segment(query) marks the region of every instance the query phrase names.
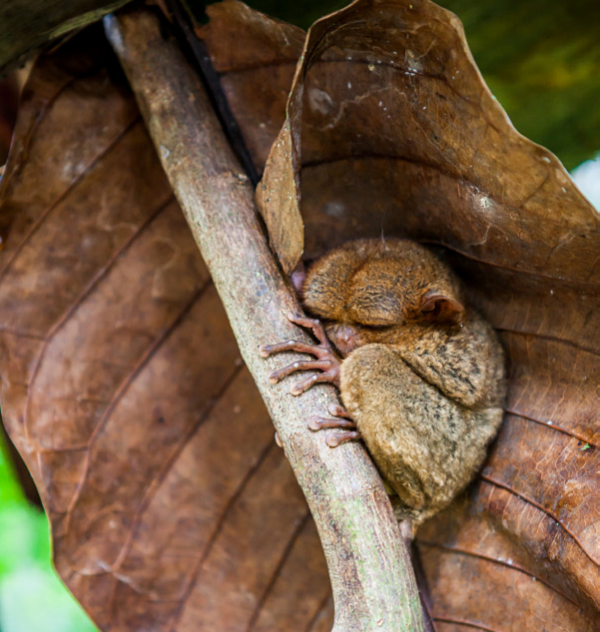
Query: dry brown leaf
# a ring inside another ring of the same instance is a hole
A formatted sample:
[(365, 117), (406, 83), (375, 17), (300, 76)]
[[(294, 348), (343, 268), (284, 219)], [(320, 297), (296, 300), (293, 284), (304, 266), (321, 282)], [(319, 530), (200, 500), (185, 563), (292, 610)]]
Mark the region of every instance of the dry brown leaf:
[[(360, 0), (311, 28), (288, 104), (288, 120), (282, 128), (265, 176), (272, 200), (300, 200), (309, 259), (352, 237), (407, 236), (445, 248), (449, 259), (465, 279), (475, 301), (499, 332), (509, 359), (510, 387), (503, 428), (482, 474), (467, 497), (421, 529), (419, 538), (439, 630), (553, 631), (596, 630), (600, 603), (600, 504), (598, 484), (600, 349), (600, 241), (598, 212), (582, 197), (555, 156), (519, 135), (485, 85), (471, 57), (458, 18), (427, 0)], [(231, 107), (248, 139), (257, 132), (245, 123), (268, 115), (263, 100), (241, 102), (234, 94)], [(243, 62), (230, 58), (223, 71), (226, 86)], [(268, 225), (273, 239), (285, 232), (286, 223)], [(219, 67), (222, 51), (212, 47), (213, 62)], [(284, 252), (288, 263), (300, 255), (297, 250)], [(275, 249), (281, 251), (293, 240), (287, 236)], [(247, 84), (228, 89), (246, 93)], [(277, 217), (276, 207), (265, 216)]]
[(26, 88), (9, 164), (2, 180), (2, 224), (8, 234), (0, 259), (1, 406), (7, 428), (32, 472), (51, 521), (57, 571), (103, 631), (260, 630), (320, 630), (331, 621), (330, 589), (323, 554), (304, 500), (282, 452), (274, 444), (272, 426), (254, 384), (241, 359), (216, 292), (166, 180), (133, 99), (100, 30), (88, 30), (55, 53), (40, 59)]
[[(15, 220), (5, 251), (0, 255), (3, 368), (2, 406), (13, 435), (33, 471), (53, 520), (59, 566), (74, 591), (104, 627), (114, 629), (202, 629), (201, 624), (258, 629), (326, 629), (331, 608), (322, 557), (314, 556), (316, 540), (295, 486), (277, 468), (266, 417), (251, 386), (241, 387), (242, 369), (228, 386), (205, 369), (235, 363), (236, 351), (207, 299), (212, 293), (183, 222), (168, 199), (170, 195), (130, 98), (92, 63), (87, 70), (63, 52), (35, 80), (20, 122), (4, 194), (3, 225)], [(302, 203), (309, 257), (354, 236), (405, 235), (446, 246), (477, 302), (501, 334), (510, 359), (511, 384), (505, 424), (481, 479), (464, 500), (422, 529), (419, 537), (439, 630), (593, 630), (598, 613), (598, 500), (597, 496), (598, 400), (598, 216), (577, 192), (554, 157), (516, 134), (482, 83), (468, 53), (457, 20), (429, 2), (360, 2), (311, 31), (319, 46), (307, 79), (302, 145)], [(263, 155), (273, 129), (258, 132), (251, 122), (271, 120), (267, 106), (278, 111), (284, 89), (251, 81), (252, 73), (277, 74), (268, 67), (290, 70), (289, 58), (274, 56), (237, 76), (235, 58), (223, 76), (234, 111), (255, 156)], [(235, 485), (211, 444), (253, 464), (238, 467), (243, 493), (226, 495)], [(281, 535), (272, 497), (286, 496), (293, 537)], [(230, 425), (235, 397), (257, 420)], [(252, 461), (245, 448), (260, 435), (265, 442)], [(215, 402), (195, 385), (208, 376)], [(167, 247), (151, 230), (162, 218)], [(217, 503), (226, 501), (225, 519), (214, 521)], [(72, 124), (84, 111), (90, 113), (83, 129)], [(301, 607), (290, 611), (288, 595), (299, 596)], [(132, 259), (147, 234), (147, 254)], [(191, 321), (204, 308), (208, 315), (196, 328)], [(268, 544), (270, 556), (247, 558)], [(55, 148), (68, 129), (72, 138)], [(219, 340), (220, 354), (206, 351)], [(91, 473), (78, 487), (84, 467)], [(77, 82), (68, 78), (74, 63)], [(260, 536), (247, 525), (260, 524)]]
[(196, 29), (196, 33), (206, 44), (223, 90), (237, 121), (244, 131), (244, 138), (255, 165), (261, 175), (272, 145), (284, 122), (286, 104), (298, 59), (302, 51), (306, 34), (303, 30), (257, 12), (238, 0), (228, 0), (208, 6), (206, 10), (211, 20), (205, 25)]

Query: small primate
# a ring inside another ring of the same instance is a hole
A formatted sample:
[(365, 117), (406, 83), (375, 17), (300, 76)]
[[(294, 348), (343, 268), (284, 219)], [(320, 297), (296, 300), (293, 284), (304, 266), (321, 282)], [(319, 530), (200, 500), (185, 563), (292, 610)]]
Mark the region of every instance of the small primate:
[(316, 383), (329, 382), (338, 387), (344, 407), (331, 407), (329, 413), (336, 418), (311, 418), (308, 424), (311, 430), (338, 428), (327, 440), (332, 448), (347, 440), (362, 438), (384, 479), (398, 496), (394, 503), (397, 517), (412, 520), (414, 527), (446, 506), (471, 480), (486, 456), (486, 449), (500, 427), (505, 386), (503, 352), (490, 325), (477, 312), (468, 306), (456, 275), (429, 250), (409, 240), (393, 239), (384, 240), (367, 239), (346, 243), (323, 256), (310, 267), (299, 289), (304, 309), (315, 319), (289, 315), (291, 321), (312, 331), (319, 342), (318, 346), (292, 341), (262, 347), (264, 357), (287, 350), (310, 354), (316, 359), (296, 362), (271, 374), (273, 383), (300, 370), (312, 372), (292, 388), (292, 394), (299, 395)]

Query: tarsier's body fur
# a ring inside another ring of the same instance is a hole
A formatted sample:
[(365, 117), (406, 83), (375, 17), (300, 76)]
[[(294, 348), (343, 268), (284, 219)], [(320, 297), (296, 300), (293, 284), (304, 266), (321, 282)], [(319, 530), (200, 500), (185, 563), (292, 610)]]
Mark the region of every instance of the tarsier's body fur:
[[(444, 507), (469, 483), (485, 458), (487, 446), (496, 434), (502, 418), (502, 402), (505, 390), (503, 353), (493, 331), (487, 322), (472, 309), (466, 308), (461, 286), (452, 271), (422, 246), (407, 240), (362, 240), (348, 243), (326, 254), (309, 269), (301, 291), (305, 310), (322, 321), (326, 334), (340, 356), (339, 379), (312, 379), (316, 381), (331, 381), (339, 385), (342, 401), (382, 475), (399, 497), (396, 509), (400, 518), (411, 518), (417, 525)], [(324, 428), (335, 426), (322, 420)]]

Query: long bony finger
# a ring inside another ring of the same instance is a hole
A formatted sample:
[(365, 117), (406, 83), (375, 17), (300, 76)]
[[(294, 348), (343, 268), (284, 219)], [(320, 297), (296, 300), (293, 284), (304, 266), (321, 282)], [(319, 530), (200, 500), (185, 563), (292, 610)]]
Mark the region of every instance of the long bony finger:
[(300, 395), (313, 386), (318, 383), (333, 383), (333, 379), (332, 375), (328, 372), (317, 374), (312, 374), (300, 382), (290, 389), (290, 393), (295, 396)]
[(309, 429), (314, 432), (324, 429), (336, 428), (339, 429), (356, 429), (356, 424), (347, 418), (346, 420), (337, 418), (332, 419), (315, 416), (309, 418), (307, 424)]
[(329, 346), (330, 344), (321, 321), (312, 318), (302, 317), (292, 313), (288, 313), (287, 317), (291, 322), (300, 326), (306, 329), (310, 329), (322, 345)]
[(263, 345), (259, 347), (259, 353), (261, 357), (266, 358), (277, 353), (293, 351), (300, 353), (304, 353), (315, 356), (315, 346), (295, 340), (289, 340), (283, 342), (270, 345)]
[(288, 376), (298, 371), (315, 370), (327, 370), (329, 367), (329, 363), (320, 360), (314, 361), (297, 361), (291, 364), (276, 370), (271, 373), (268, 378), (271, 383), (276, 383)]

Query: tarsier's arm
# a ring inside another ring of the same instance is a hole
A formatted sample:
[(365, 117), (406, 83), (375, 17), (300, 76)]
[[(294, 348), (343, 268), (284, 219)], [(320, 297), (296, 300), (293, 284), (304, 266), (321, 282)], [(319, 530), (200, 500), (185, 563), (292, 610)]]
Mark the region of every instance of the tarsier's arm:
[(407, 326), (395, 347), (402, 358), (419, 375), (426, 381), (440, 389), (447, 397), (469, 408), (482, 408), (497, 400), (499, 394), (503, 387), (503, 356), (499, 345), (488, 323), (472, 311), (456, 330), (449, 333), (448, 330), (417, 324)]

